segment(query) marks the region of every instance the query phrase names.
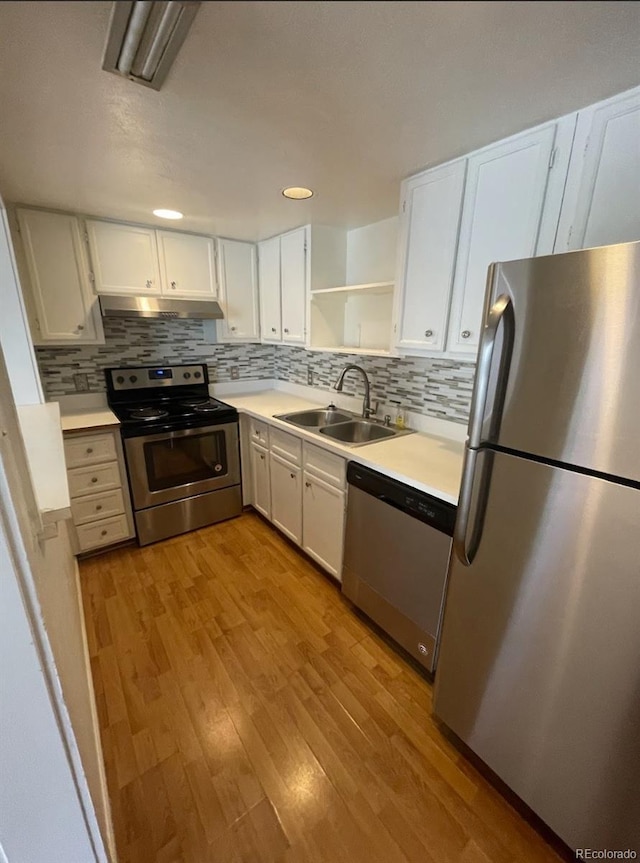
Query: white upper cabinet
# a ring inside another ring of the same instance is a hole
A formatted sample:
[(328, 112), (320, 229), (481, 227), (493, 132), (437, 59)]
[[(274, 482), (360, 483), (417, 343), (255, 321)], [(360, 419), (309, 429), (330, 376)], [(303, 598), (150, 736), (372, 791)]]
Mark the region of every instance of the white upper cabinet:
[(229, 240), (219, 240), (220, 300), (225, 316), (219, 323), (219, 340), (224, 341), (259, 341), (260, 334), (259, 325), (258, 298), (255, 244)]
[(217, 285), (215, 267), (215, 248), (214, 241), (211, 237), (168, 231), (156, 231), (159, 256), (162, 292), (166, 297), (194, 299), (214, 299), (217, 295)]
[[(471, 155), (468, 159), (466, 180), (447, 345), (448, 351), (475, 355), (479, 343), (488, 266), (493, 262), (524, 258), (552, 252), (570, 144), (570, 135), (562, 153), (555, 152), (558, 124), (552, 123), (530, 132), (515, 136)], [(575, 120), (569, 117), (567, 131), (572, 131)], [(550, 176), (553, 166), (555, 170), (553, 188)], [(558, 169), (561, 161), (565, 164), (565, 171)]]
[(86, 224), (96, 289), (97, 293), (116, 294), (157, 295), (161, 293), (161, 285), (156, 236), (154, 228), (95, 220), (87, 220)]
[(304, 344), (306, 340), (306, 323), (308, 288), (307, 251), (307, 228), (303, 227), (258, 244), (260, 309), (262, 342), (293, 344)]
[(426, 172), (405, 181), (402, 186), (398, 249), (398, 308), (396, 314), (396, 347), (412, 352), (444, 350), (458, 239), (458, 232), (466, 163), (464, 159)]
[(258, 244), (259, 299), (260, 303), (260, 317), (262, 338), (262, 342), (280, 342), (282, 338), (282, 326), (281, 321), (282, 313), (280, 283), (280, 237), (275, 237)]
[(90, 270), (79, 222), (76, 216), (29, 209), (19, 209), (17, 215), (31, 288), (32, 306), (35, 313), (34, 342), (41, 344), (93, 344), (104, 343), (101, 320), (90, 279)]
[(570, 164), (555, 252), (640, 240), (640, 87), (593, 106), (579, 113), (574, 147)]
[(307, 258), (306, 254), (307, 246), (306, 240), (307, 232), (304, 227), (280, 236), (281, 301), (282, 305), (282, 339), (284, 343), (304, 344), (306, 337), (307, 278)]

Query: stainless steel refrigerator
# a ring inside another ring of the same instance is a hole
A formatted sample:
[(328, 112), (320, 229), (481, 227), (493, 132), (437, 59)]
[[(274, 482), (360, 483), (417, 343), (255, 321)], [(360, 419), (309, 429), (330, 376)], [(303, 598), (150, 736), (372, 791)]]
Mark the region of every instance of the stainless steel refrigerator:
[(446, 602), (435, 689), (435, 713), (572, 848), (640, 850), (640, 242), (495, 265), (491, 268)]

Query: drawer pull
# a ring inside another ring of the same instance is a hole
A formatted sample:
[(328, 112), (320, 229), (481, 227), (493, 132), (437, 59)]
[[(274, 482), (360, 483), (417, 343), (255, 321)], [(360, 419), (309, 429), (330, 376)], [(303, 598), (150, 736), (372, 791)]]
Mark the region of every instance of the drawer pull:
[(86, 450), (87, 455), (88, 454), (92, 454), (93, 453), (93, 449), (92, 447), (88, 447)]
[(101, 532), (101, 536), (106, 536), (108, 534), (108, 530), (107, 529), (103, 529)]
[(94, 484), (98, 482), (98, 477), (92, 477), (91, 479), (91, 483), (95, 483)]

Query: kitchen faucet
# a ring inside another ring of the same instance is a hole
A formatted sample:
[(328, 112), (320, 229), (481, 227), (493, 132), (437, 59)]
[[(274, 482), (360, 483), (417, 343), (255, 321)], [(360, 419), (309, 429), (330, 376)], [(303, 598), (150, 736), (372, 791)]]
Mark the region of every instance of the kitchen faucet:
[(374, 411), (371, 409), (370, 398), (370, 385), (367, 373), (361, 366), (353, 364), (347, 364), (342, 370), (333, 388), (338, 392), (342, 392), (345, 374), (351, 370), (359, 372), (362, 376), (364, 383), (364, 395), (362, 413), (363, 418), (368, 419)]

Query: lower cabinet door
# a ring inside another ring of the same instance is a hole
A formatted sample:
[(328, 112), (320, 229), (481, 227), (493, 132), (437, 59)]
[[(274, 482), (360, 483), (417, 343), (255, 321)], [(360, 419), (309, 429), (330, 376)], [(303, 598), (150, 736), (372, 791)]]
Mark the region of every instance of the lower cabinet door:
[(345, 493), (306, 473), (304, 479), (303, 524), (303, 548), (314, 560), (335, 577), (341, 580), (344, 535)]
[(270, 457), (271, 503), (271, 520), (287, 537), (297, 544), (301, 544), (302, 538), (302, 469), (293, 465), (271, 452)]
[(251, 454), (252, 496), (251, 500), (253, 507), (266, 518), (271, 520), (271, 491), (269, 465), (269, 456), (267, 450), (252, 444), (250, 448)]

